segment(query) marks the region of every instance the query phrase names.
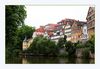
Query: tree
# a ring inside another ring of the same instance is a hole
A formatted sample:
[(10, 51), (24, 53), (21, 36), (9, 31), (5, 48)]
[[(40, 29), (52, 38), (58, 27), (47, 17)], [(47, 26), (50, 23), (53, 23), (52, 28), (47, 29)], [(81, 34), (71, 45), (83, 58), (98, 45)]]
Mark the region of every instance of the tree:
[(67, 36), (65, 34), (64, 37), (64, 43), (66, 43), (67, 39), (66, 41)]
[(57, 45), (59, 48), (63, 48), (64, 46), (64, 42), (65, 44), (64, 39), (65, 38), (59, 38)]
[(75, 55), (76, 49), (72, 42), (70, 41), (69, 41), (65, 44), (66, 50), (68, 53), (69, 58), (70, 57), (74, 57)]
[(40, 54), (48, 56), (50, 55), (57, 56), (58, 54), (58, 50), (59, 52), (58, 47), (55, 43), (55, 42), (49, 39), (48, 39), (45, 37), (37, 36), (39, 37), (35, 37), (32, 44), (31, 45), (26, 51), (26, 52), (31, 53), (35, 55), (40, 55)]
[(33, 33), (35, 30), (35, 28), (27, 25), (23, 25), (23, 26), (18, 28), (17, 32), (18, 36), (18, 40), (17, 47), (20, 47), (18, 49), (22, 50), (22, 44), (24, 39), (26, 38), (26, 40), (30, 38), (32, 38)]
[(93, 53), (95, 53), (95, 35), (94, 35), (86, 42), (85, 46), (90, 48), (90, 51)]
[[(22, 43), (25, 38), (27, 39), (32, 38), (33, 33), (35, 30), (35, 28), (27, 25), (23, 25), (22, 27), (18, 28), (17, 32), (18, 34), (19, 39), (19, 43), (23, 44)], [(20, 46), (21, 46), (21, 45), (20, 44)]]
[(84, 48), (85, 47), (83, 43), (82, 45), (82, 42), (78, 41), (79, 42), (74, 43), (74, 46), (77, 48)]
[(25, 25), (23, 26), (19, 28), (18, 28), (17, 32), (18, 30), (18, 36), (21, 37), (21, 40), (24, 40), (25, 37), (27, 37), (27, 39), (32, 38), (33, 32), (35, 31), (35, 27), (27, 26), (29, 25)]
[(91, 44), (92, 44), (90, 49), (92, 53), (95, 53), (95, 35), (93, 35), (91, 39)]
[(6, 14), (6, 58), (9, 57), (13, 56), (17, 50), (15, 52), (15, 49), (17, 49), (18, 37), (17, 31), (18, 27), (24, 25), (24, 19), (26, 18), (26, 14), (25, 7), (24, 5), (7, 5), (5, 9), (6, 11), (5, 16)]

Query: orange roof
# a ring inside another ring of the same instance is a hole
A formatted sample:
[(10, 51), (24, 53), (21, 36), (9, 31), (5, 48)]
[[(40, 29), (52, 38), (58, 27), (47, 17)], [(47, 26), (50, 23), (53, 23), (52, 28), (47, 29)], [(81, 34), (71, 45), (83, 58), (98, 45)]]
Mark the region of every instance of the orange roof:
[(48, 24), (49, 27), (47, 29), (48, 31), (52, 31), (56, 29), (57, 26), (59, 26), (59, 24)]
[(45, 32), (44, 28), (41, 27), (35, 30), (37, 31), (34, 32), (39, 32), (44, 33)]

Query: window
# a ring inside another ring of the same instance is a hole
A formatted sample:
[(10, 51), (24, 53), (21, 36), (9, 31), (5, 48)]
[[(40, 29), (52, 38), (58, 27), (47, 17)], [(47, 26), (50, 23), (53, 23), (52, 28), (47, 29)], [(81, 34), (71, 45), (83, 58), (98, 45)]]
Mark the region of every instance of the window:
[(57, 35), (60, 35), (60, 32), (57, 32)]
[(91, 17), (89, 17), (89, 20), (91, 20)]
[(84, 33), (86, 33), (86, 29), (84, 29)]

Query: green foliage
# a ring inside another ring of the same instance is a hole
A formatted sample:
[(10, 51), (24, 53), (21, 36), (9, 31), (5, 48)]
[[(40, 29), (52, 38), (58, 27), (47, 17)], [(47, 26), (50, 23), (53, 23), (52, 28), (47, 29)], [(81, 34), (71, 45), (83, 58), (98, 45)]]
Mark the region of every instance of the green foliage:
[(18, 46), (20, 45), (17, 45), (19, 41), (17, 40), (19, 39), (17, 31), (18, 27), (24, 24), (24, 20), (26, 17), (26, 15), (25, 6), (21, 5), (6, 5), (5, 9), (6, 13), (5, 12), (6, 17), (5, 15), (6, 19), (6, 22), (5, 20), (6, 24), (6, 58), (11, 57), (14, 55), (18, 55), (16, 53), (20, 52), (18, 51), (20, 47)]
[[(26, 16), (26, 11), (24, 10), (24, 6), (22, 5), (17, 6), (15, 5), (7, 5), (6, 8), (6, 44), (12, 43), (13, 44), (17, 43), (13, 41), (17, 41), (16, 40), (14, 37), (16, 37), (17, 36), (16, 31), (18, 27), (19, 26), (23, 24), (24, 24), (24, 20)], [(6, 46), (8, 46), (7, 44)], [(13, 38), (12, 38), (12, 37), (13, 37)]]
[(57, 45), (58, 46), (60, 47), (58, 48), (63, 48), (64, 46), (64, 38), (59, 38)]
[(24, 26), (18, 28), (17, 32), (18, 36), (18, 44), (16, 44), (20, 46), (20, 48), (21, 48), (23, 40), (26, 38), (27, 39), (32, 38), (33, 32), (36, 30), (34, 29), (36, 28), (25, 25), (22, 25)]
[(58, 47), (53, 40), (52, 42), (51, 40), (46, 38), (47, 37), (43, 37), (37, 36), (39, 37), (34, 38), (33, 42), (29, 48), (29, 49), (25, 51), (27, 52), (35, 54), (33, 55), (38, 55), (42, 54), (43, 55), (52, 55), (57, 56), (58, 52)]
[(90, 48), (91, 53), (95, 53), (95, 35), (94, 35), (90, 38), (92, 39), (90, 39), (86, 42), (85, 46)]
[(93, 35), (91, 39), (91, 43), (92, 45), (90, 47), (91, 53), (95, 53), (95, 35)]
[(66, 48), (67, 53), (68, 51), (68, 56), (71, 57), (75, 57), (76, 48), (75, 48), (74, 44), (70, 41), (68, 41), (65, 46)]
[(23, 26), (18, 28), (17, 33), (18, 31), (18, 36), (21, 37), (21, 40), (24, 40), (25, 37), (27, 37), (27, 39), (32, 38), (33, 33), (35, 30), (35, 28), (27, 25), (23, 25)]
[(74, 46), (77, 48), (83, 48), (86, 47), (82, 44), (83, 43), (78, 41), (77, 43), (74, 43)]

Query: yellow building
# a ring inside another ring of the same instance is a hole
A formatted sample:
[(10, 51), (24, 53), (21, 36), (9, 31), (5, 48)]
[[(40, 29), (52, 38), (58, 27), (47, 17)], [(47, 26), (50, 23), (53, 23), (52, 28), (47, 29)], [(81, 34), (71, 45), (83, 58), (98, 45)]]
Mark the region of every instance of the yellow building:
[(91, 36), (95, 34), (95, 7), (89, 7), (89, 8), (86, 19), (87, 20), (87, 24), (88, 32), (89, 40), (91, 37)]
[(25, 50), (29, 48), (33, 41), (33, 38), (28, 39), (26, 41), (26, 38), (23, 42), (23, 43), (22, 47), (24, 51)]
[(81, 36), (82, 32), (82, 28), (79, 26), (78, 26), (77, 22), (74, 22), (73, 26), (72, 24), (72, 34), (71, 38), (72, 36), (71, 41), (75, 43), (75, 42), (80, 41)]
[(81, 21), (77, 21), (75, 20), (71, 28), (72, 29), (71, 40), (74, 44), (75, 43), (79, 41), (82, 41), (82, 35), (84, 34), (83, 31), (84, 24), (86, 24), (86, 22)]

